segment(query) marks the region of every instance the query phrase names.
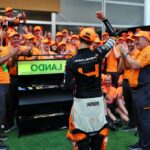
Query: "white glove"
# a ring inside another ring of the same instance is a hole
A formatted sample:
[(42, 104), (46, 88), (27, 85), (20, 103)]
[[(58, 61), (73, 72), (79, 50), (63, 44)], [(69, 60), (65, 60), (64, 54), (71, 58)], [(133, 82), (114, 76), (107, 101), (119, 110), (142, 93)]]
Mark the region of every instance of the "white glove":
[(115, 40), (110, 38), (110, 40), (109, 38), (105, 44), (105, 46), (109, 48), (110, 49), (112, 49), (115, 44)]

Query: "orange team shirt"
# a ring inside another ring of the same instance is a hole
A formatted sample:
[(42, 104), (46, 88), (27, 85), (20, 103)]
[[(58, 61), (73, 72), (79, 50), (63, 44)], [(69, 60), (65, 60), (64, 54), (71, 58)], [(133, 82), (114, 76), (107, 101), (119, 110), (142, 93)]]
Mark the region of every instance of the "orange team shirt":
[[(17, 75), (17, 63), (14, 67), (10, 67), (9, 70), (9, 74), (12, 75)], [(26, 47), (25, 46), (21, 46), (20, 49), (21, 51), (26, 50)], [(5, 46), (5, 47), (9, 52), (11, 50), (11, 46)], [(17, 59), (20, 60), (24, 60), (24, 58), (25, 57), (21, 56)]]
[[(57, 53), (50, 51), (46, 54), (51, 56), (38, 56), (38, 59), (41, 60), (50, 59), (54, 59), (56, 57), (53, 55), (57, 55), (55, 54)], [(42, 55), (41, 51), (40, 54)]]
[(115, 100), (115, 99), (117, 96), (117, 89), (115, 87), (111, 86), (108, 87), (104, 85), (102, 88), (103, 92), (107, 94), (110, 100), (106, 100), (107, 104), (112, 104)]
[[(129, 79), (131, 71), (131, 69), (126, 69), (124, 68), (123, 78), (125, 79)], [(136, 59), (140, 52), (137, 48), (130, 56), (134, 59)]]
[(31, 50), (33, 55), (37, 55), (37, 56), (26, 57), (25, 59), (28, 60), (34, 60), (38, 59), (38, 55), (41, 55), (40, 54), (40, 50), (34, 47), (33, 46)]
[(77, 45), (67, 44), (66, 47), (66, 51), (70, 50), (68, 51), (70, 51), (69, 55), (66, 56), (66, 59), (68, 59), (74, 56), (74, 54), (75, 56), (78, 48)]
[(122, 99), (123, 100), (124, 100), (123, 95), (123, 91), (122, 86), (121, 86), (117, 88), (117, 93), (118, 97)]
[[(9, 67), (9, 74), (12, 75), (17, 75), (17, 69), (16, 65), (13, 67)], [(9, 53), (11, 49), (11, 46), (5, 46), (5, 48)]]
[[(5, 64), (0, 65), (0, 84), (9, 84), (10, 82), (10, 78), (7, 67), (7, 63), (3, 63)], [(3, 47), (0, 46), (0, 58), (4, 57), (8, 55), (9, 51)]]
[[(116, 59), (114, 54), (113, 50), (111, 50), (108, 57), (107, 56), (106, 62), (107, 60), (107, 65), (106, 72), (117, 72), (118, 66), (118, 60), (120, 59)], [(119, 54), (119, 51), (117, 47), (116, 48), (116, 49)]]
[[(143, 68), (148, 65), (150, 65), (150, 46), (148, 46), (141, 51), (140, 52), (138, 56), (137, 55), (137, 59), (136, 59), (139, 64), (140, 64), (141, 68)], [(138, 69), (134, 70), (136, 69), (133, 70), (132, 68), (129, 79), (129, 83), (131, 87), (137, 87), (138, 85), (138, 79), (140, 71), (140, 69)]]
[[(38, 56), (29, 56), (31, 57), (27, 56), (21, 56), (17, 59), (20, 60), (34, 60), (38, 59)], [(32, 47), (31, 51), (33, 55), (40, 55), (40, 53), (39, 49), (38, 49), (34, 47)], [(21, 46), (20, 49), (21, 51), (25, 51), (27, 48), (27, 46)]]

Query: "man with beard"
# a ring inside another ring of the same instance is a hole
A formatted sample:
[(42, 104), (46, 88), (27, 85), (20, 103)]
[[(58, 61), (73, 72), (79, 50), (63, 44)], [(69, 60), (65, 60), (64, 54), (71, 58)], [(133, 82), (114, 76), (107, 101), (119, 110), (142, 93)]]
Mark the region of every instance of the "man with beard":
[(128, 53), (129, 49), (123, 45), (120, 45), (120, 51), (124, 60), (129, 64), (132, 70), (131, 71), (129, 79), (129, 84), (132, 89), (132, 96), (133, 100), (134, 114), (136, 118), (137, 130), (138, 130), (139, 138), (139, 142), (134, 145), (132, 145), (128, 148), (131, 150), (150, 150), (150, 126), (149, 128), (150, 120), (150, 72), (150, 37), (149, 32), (145, 31), (140, 31), (134, 36), (136, 46), (140, 51), (139, 55), (134, 59)]
[[(129, 121), (127, 125), (124, 129), (124, 131), (136, 130), (135, 129), (135, 121), (133, 113), (133, 106), (132, 102), (133, 104), (131, 89), (129, 85), (129, 84), (128, 80), (131, 72), (131, 69), (129, 65), (125, 65), (124, 60), (125, 59), (122, 59), (119, 64), (118, 68), (118, 72), (121, 73), (123, 71), (124, 71), (123, 76), (123, 94), (125, 102), (125, 105), (127, 109), (129, 118)], [(126, 40), (127, 46), (129, 50), (129, 54), (132, 58), (136, 58), (139, 53), (139, 50), (137, 50), (135, 44), (135, 40), (130, 36), (128, 36)]]

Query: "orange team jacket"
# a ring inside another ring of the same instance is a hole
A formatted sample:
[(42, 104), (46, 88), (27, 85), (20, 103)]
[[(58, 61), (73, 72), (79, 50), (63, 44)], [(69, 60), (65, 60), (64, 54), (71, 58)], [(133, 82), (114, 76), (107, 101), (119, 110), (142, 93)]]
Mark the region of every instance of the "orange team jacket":
[[(148, 65), (150, 65), (150, 46), (145, 47), (143, 50), (142, 49), (136, 59), (139, 64), (140, 64), (141, 68), (143, 68), (147, 66)], [(141, 69), (138, 69), (134, 70), (136, 69), (133, 70), (132, 68), (129, 79), (129, 83), (131, 87), (137, 87), (138, 85), (138, 81), (140, 70)]]
[[(31, 51), (33, 55), (37, 55), (37, 56), (30, 56), (31, 57), (26, 56), (22, 56), (18, 57), (18, 60), (34, 60), (38, 58), (38, 56), (39, 54), (40, 56), (40, 52), (39, 49), (38, 49), (34, 47), (32, 47)], [(21, 51), (25, 51), (27, 48), (27, 46), (21, 46), (20, 49)]]
[[(131, 71), (131, 69), (125, 69), (124, 67), (123, 79), (129, 79)], [(136, 59), (140, 52), (137, 48), (130, 56), (135, 59)]]
[[(0, 66), (0, 84), (9, 84), (10, 82), (10, 78), (7, 67), (7, 62), (1, 65)], [(0, 58), (4, 57), (8, 55), (9, 51), (3, 47), (0, 46)]]
[[(50, 51), (46, 54), (50, 56), (38, 56), (39, 61), (40, 60), (49, 59), (54, 59), (55, 57), (53, 56), (57, 54), (56, 53), (51, 51)], [(41, 51), (40, 54), (42, 55)]]
[[(118, 64), (118, 60), (120, 59), (116, 59), (114, 54), (113, 50), (111, 50), (109, 55), (106, 60), (107, 62), (106, 72), (117, 72)], [(119, 54), (119, 51), (117, 47), (116, 48), (116, 49)]]
[(107, 87), (105, 84), (102, 88), (103, 92), (107, 94), (109, 98), (109, 100), (106, 100), (107, 104), (112, 104), (115, 100), (117, 96), (117, 89), (115, 87), (111, 86)]

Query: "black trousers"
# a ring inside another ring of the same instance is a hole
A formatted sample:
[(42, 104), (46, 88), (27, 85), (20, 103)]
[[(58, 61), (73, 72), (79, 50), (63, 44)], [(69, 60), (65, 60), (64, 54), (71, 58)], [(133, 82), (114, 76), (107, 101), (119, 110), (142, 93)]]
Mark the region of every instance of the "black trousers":
[(80, 141), (77, 143), (78, 147), (79, 150), (101, 150), (102, 143), (103, 139), (103, 136), (98, 135), (94, 135), (94, 136), (87, 137), (87, 138), (81, 141)]
[(15, 115), (17, 113), (15, 113), (17, 109), (18, 105), (18, 80), (17, 76), (10, 76), (11, 81), (10, 86), (10, 97), (6, 104), (6, 126), (12, 126), (14, 125), (14, 121)]
[(135, 125), (135, 120), (133, 112), (133, 105), (132, 94), (131, 87), (129, 85), (128, 80), (124, 79), (123, 82), (122, 86), (123, 88), (123, 94), (125, 102), (125, 105), (128, 112), (129, 120), (129, 125), (132, 127), (136, 126)]
[(134, 114), (136, 118), (137, 127), (139, 135), (139, 139), (142, 150), (150, 150), (150, 85), (145, 85), (145, 86), (140, 88), (134, 89), (132, 89), (132, 94), (134, 106)]
[(5, 115), (6, 109), (6, 104), (9, 100), (9, 84), (0, 84), (0, 126), (2, 123)]

